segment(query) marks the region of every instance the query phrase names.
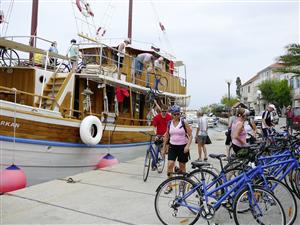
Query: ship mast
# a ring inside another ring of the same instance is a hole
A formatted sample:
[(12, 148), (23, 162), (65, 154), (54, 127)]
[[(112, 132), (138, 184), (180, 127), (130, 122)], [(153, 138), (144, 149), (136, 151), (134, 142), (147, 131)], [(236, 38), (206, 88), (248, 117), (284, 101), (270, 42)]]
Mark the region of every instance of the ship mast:
[[(38, 15), (38, 10), (39, 0), (33, 0), (32, 3), (32, 9), (31, 26), (31, 31), (30, 46), (35, 47), (36, 45), (36, 38), (35, 38), (37, 34)], [(30, 53), (30, 61), (33, 57), (33, 53)]]
[(130, 41), (131, 43), (132, 41), (132, 12), (133, 4), (133, 0), (129, 0), (129, 6), (128, 21), (128, 38)]

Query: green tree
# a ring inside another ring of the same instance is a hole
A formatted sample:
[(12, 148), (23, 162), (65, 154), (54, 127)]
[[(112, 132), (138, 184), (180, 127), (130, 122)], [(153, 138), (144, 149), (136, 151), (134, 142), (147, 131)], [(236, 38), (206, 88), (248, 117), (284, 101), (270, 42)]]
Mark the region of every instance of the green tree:
[(224, 95), (221, 100), (221, 103), (227, 106), (231, 106), (230, 107), (234, 105), (235, 103), (239, 102), (239, 99), (235, 98), (237, 97), (232, 97), (229, 99), (228, 100), (228, 96)]
[(284, 64), (286, 66), (283, 68), (277, 69), (278, 72), (287, 73), (293, 73), (299, 76), (300, 76), (300, 44), (298, 44), (294, 43), (287, 46), (286, 47), (286, 54), (279, 57), (278, 60), (280, 62)]
[(241, 98), (240, 90), (241, 86), (241, 81), (240, 77), (237, 77), (236, 82), (236, 94), (238, 98)]
[(288, 85), (288, 81), (286, 80), (273, 79), (271, 80), (266, 80), (261, 83), (258, 87), (262, 94), (262, 98), (266, 101), (274, 104), (280, 107), (281, 108), (284, 106), (290, 105), (292, 100), (292, 97), (291, 92), (292, 88)]
[(204, 106), (200, 108), (200, 111), (207, 114), (208, 113), (210, 112), (210, 107), (208, 106)]

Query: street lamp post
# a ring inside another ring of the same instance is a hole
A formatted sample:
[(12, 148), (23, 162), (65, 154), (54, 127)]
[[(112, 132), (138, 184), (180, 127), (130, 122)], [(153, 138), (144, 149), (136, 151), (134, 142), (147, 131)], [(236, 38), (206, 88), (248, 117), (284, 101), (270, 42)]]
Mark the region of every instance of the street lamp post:
[(260, 105), (261, 95), (261, 91), (259, 90), (257, 90), (257, 94), (258, 104), (258, 113), (260, 113)]
[(227, 83), (228, 87), (228, 100), (230, 100), (230, 86), (232, 81), (229, 79), (224, 81)]

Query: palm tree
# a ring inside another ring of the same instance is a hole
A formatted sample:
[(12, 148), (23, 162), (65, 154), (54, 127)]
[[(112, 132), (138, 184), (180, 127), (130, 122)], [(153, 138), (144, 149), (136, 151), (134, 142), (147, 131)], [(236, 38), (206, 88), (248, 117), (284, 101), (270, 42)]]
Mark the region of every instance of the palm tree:
[(287, 73), (292, 73), (296, 75), (296, 76), (300, 76), (300, 44), (299, 44), (294, 43), (287, 46), (286, 45), (287, 54), (285, 55), (280, 56), (278, 59), (278, 61), (284, 64), (286, 66), (283, 68), (277, 69), (278, 72)]

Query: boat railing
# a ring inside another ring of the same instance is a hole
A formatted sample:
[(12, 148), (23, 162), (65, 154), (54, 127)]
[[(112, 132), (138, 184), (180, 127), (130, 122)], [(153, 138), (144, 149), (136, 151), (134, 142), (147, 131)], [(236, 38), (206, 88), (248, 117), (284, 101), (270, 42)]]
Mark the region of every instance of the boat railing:
[[(155, 79), (156, 77), (148, 73), (145, 67), (140, 76), (134, 76), (135, 59), (134, 55), (138, 54), (137, 50), (131, 48), (127, 48), (132, 52), (125, 53), (124, 62), (121, 61), (120, 52), (116, 48), (98, 42), (96, 43), (82, 43), (78, 46), (81, 48), (82, 56), (82, 61), (86, 66), (87, 71), (92, 72), (97, 65), (100, 72), (105, 75), (112, 76), (117, 79), (139, 85), (145, 87), (149, 86), (154, 87)], [(4, 46), (8, 48), (23, 52), (19, 55), (18, 66), (26, 66), (30, 65), (35, 66), (39, 66), (46, 70), (50, 70), (62, 72), (61, 65), (64, 68), (69, 67), (67, 72), (71, 69), (70, 62), (67, 56), (57, 54), (42, 49), (49, 49), (49, 45), (53, 42), (46, 39), (34, 36), (9, 36), (4, 38), (0, 38), (0, 46)], [(180, 76), (179, 70), (176, 67), (170, 72), (166, 61), (164, 61), (164, 70), (157, 71), (157, 74), (168, 79), (168, 87), (165, 91), (178, 94), (184, 94), (186, 90), (186, 79)], [(54, 65), (48, 60), (52, 59), (55, 63)], [(33, 47), (28, 45), (28, 42), (32, 43)], [(15, 41), (20, 39), (24, 39), (22, 41), (18, 42)], [(30, 53), (29, 59), (26, 53)]]
[(114, 115), (116, 114), (102, 112), (101, 114), (97, 113), (82, 111), (68, 108), (62, 107), (61, 108), (62, 116), (68, 118), (74, 119), (78, 119), (82, 120), (85, 116), (89, 115), (93, 115), (98, 117), (104, 124), (115, 124), (119, 123), (130, 125), (146, 125), (148, 121), (149, 120), (143, 119), (139, 119)]
[[(98, 44), (84, 43), (80, 45), (81, 53), (82, 60), (87, 67), (83, 70), (83, 73), (99, 74), (100, 73), (114, 78), (119, 80), (137, 84), (144, 87), (155, 87), (155, 80), (158, 76), (161, 77), (165, 77), (168, 81), (168, 86), (166, 90), (168, 92), (180, 94), (184, 94), (186, 86), (186, 79), (180, 76), (179, 77), (178, 69), (174, 68), (173, 74), (165, 69), (167, 65), (165, 61), (163, 65), (163, 69), (154, 68), (150, 67), (150, 71), (148, 66), (141, 71), (141, 75), (135, 76), (135, 57), (127, 53), (120, 52), (116, 48), (102, 44)], [(120, 56), (121, 54), (125, 55), (123, 61)]]
[[(53, 62), (68, 61), (68, 56), (59, 54), (53, 52), (49, 52), (50, 45), (55, 42), (36, 36), (6, 36), (0, 38), (0, 46), (17, 51), (16, 54), (11, 55), (17, 57), (10, 60), (14, 61), (13, 66), (35, 66), (44, 68), (47, 61), (47, 70), (55, 70), (57, 67), (57, 65), (53, 65), (53, 63), (50, 63), (49, 59), (52, 58)], [(6, 65), (2, 58), (1, 66), (12, 66), (10, 65)]]
[[(12, 102), (13, 102), (24, 105), (32, 106), (36, 108), (40, 108), (39, 107), (35, 107), (35, 104), (33, 103), (38, 102), (33, 99), (37, 98), (39, 103), (39, 99), (45, 99), (46, 101), (50, 101), (51, 103), (56, 105), (59, 109), (60, 107), (60, 106), (57, 101), (53, 98), (48, 96), (44, 96), (31, 93), (24, 91), (19, 90), (15, 88), (10, 88), (2, 86), (0, 86), (0, 99), (2, 100), (6, 100)], [(28, 96), (32, 99), (33, 100), (28, 100)]]

